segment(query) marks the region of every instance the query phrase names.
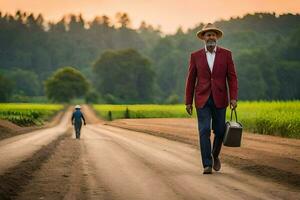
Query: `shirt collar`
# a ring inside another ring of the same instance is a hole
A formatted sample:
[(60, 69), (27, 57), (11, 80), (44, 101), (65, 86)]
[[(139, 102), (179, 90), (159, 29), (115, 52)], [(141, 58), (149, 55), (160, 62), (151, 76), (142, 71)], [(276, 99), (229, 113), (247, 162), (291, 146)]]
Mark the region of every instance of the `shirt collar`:
[[(216, 52), (217, 46), (217, 44), (213, 50), (213, 52)], [(206, 45), (205, 46), (205, 51), (207, 54), (208, 51)]]

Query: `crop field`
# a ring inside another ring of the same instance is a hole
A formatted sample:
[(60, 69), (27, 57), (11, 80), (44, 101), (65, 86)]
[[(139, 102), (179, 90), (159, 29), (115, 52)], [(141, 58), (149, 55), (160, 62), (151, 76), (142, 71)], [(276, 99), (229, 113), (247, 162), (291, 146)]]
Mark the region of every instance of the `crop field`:
[(45, 104), (15, 103), (0, 103), (0, 119), (8, 120), (20, 126), (42, 125), (44, 122), (46, 120), (53, 116), (56, 112), (63, 109), (63, 105), (55, 104)]
[[(246, 101), (238, 103), (237, 111), (238, 119), (243, 125), (244, 129), (253, 132), (263, 134), (283, 136), (284, 137), (300, 138), (300, 101), (274, 101), (270, 102), (264, 101)], [(189, 117), (185, 110), (185, 105), (179, 104), (181, 105), (110, 105), (106, 104), (104, 105), (94, 105), (93, 108), (95, 109), (99, 116), (107, 120), (110, 120), (124, 118), (184, 118)], [(230, 109), (227, 109), (227, 120), (230, 120)], [(195, 109), (192, 117), (196, 117)]]
[[(245, 102), (239, 103), (237, 111), (238, 111), (238, 118), (243, 124), (245, 128), (251, 131), (263, 134), (267, 134), (276, 135), (287, 137), (300, 138), (300, 101), (273, 102), (265, 102)], [(229, 116), (230, 112), (227, 112), (227, 119)]]
[[(179, 105), (159, 105), (149, 104), (127, 105), (114, 105), (104, 104), (102, 105), (93, 105), (93, 107), (101, 117), (108, 120), (124, 118), (182, 118), (189, 117), (189, 116), (185, 111), (185, 106), (181, 104)], [(110, 118), (109, 112), (111, 112), (111, 116)]]

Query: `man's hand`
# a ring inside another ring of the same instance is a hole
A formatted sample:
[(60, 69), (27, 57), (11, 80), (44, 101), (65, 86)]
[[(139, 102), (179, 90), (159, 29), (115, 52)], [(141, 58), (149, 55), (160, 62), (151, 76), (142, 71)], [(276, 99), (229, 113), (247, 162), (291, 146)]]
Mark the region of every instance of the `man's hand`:
[(192, 112), (193, 108), (191, 104), (187, 105), (186, 106), (186, 110), (189, 115), (192, 115)]
[(237, 106), (237, 101), (233, 99), (230, 101), (230, 107), (231, 109), (235, 109)]

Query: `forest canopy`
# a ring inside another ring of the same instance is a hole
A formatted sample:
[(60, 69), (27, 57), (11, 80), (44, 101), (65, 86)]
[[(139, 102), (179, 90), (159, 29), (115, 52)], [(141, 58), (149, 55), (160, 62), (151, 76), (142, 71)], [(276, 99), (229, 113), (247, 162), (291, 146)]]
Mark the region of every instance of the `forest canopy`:
[[(111, 53), (126, 49), (133, 49), (140, 56), (148, 60), (150, 64), (146, 68), (153, 72), (151, 76), (152, 84), (148, 94), (131, 96), (133, 102), (141, 102), (164, 103), (170, 98), (177, 99), (178, 103), (183, 102), (186, 72), (190, 53), (203, 47), (203, 42), (195, 37), (196, 32), (202, 28), (204, 24), (200, 23), (194, 27), (184, 31), (179, 27), (176, 33), (165, 36), (160, 30), (143, 21), (138, 29), (131, 28), (131, 20), (127, 13), (118, 13), (114, 20), (104, 15), (96, 17), (92, 21), (87, 21), (80, 15), (66, 15), (57, 22), (48, 22), (44, 20), (43, 16), (17, 10), (15, 14), (0, 13), (0, 72), (1, 78), (0, 85), (8, 81), (10, 90), (6, 89), (7, 94), (1, 94), (3, 99), (13, 101), (13, 95), (36, 96), (46, 96), (43, 87), (43, 82), (51, 76), (58, 69), (64, 66), (73, 66), (88, 78), (94, 87), (93, 91), (97, 92), (102, 96), (109, 95), (108, 90), (97, 86), (98, 79), (93, 72), (93, 67), (96, 61), (109, 49)], [(238, 75), (239, 85), (239, 100), (281, 100), (300, 99), (300, 15), (289, 14), (277, 15), (273, 13), (256, 13), (215, 22), (217, 26), (223, 30), (224, 36), (217, 44), (232, 50)], [(118, 96), (118, 103), (127, 102), (129, 97)], [(28, 87), (22, 87), (24, 82)], [(20, 80), (21, 76), (25, 80)]]

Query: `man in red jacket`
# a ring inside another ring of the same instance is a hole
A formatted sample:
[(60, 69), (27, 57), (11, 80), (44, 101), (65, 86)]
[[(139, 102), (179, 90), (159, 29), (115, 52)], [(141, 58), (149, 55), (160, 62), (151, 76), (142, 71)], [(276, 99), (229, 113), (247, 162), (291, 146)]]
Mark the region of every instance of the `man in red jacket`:
[[(226, 81), (228, 82), (229, 89), (230, 105), (231, 109), (235, 109), (237, 106), (237, 95), (238, 85), (236, 72), (232, 58), (232, 54), (231, 51), (216, 45), (217, 40), (222, 37), (223, 32), (212, 24), (208, 23), (202, 30), (197, 33), (197, 36), (205, 42), (205, 47), (191, 54), (189, 67), (186, 82), (186, 94), (185, 99), (186, 109), (189, 114), (192, 115), (193, 106), (192, 105), (194, 96), (195, 98), (195, 105), (197, 113), (202, 162), (204, 169), (203, 174), (212, 174), (212, 167), (215, 171), (219, 171), (221, 167), (219, 156), (225, 131), (225, 122), (226, 108), (228, 105), (228, 95)], [(212, 128), (214, 131), (214, 135), (213, 148), (211, 148), (210, 134), (211, 132), (211, 120), (212, 122)]]

